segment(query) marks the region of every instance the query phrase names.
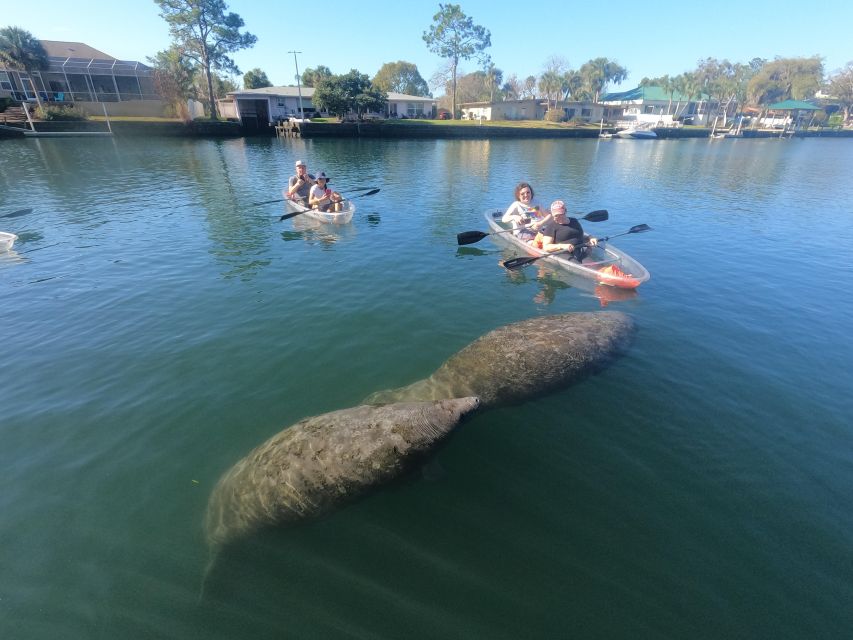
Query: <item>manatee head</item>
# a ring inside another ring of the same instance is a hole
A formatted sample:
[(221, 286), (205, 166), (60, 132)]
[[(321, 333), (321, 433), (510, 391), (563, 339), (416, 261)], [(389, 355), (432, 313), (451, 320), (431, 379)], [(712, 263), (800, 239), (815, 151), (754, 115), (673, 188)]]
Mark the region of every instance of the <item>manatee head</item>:
[(304, 419), (283, 430), (249, 453), (222, 476), (210, 496), (205, 522), (208, 542), (213, 549), (262, 527), (299, 522), (325, 514), (400, 475), (436, 447), (459, 423), (461, 419), (479, 406), (479, 399), (474, 396), (435, 401), (395, 403), (377, 406), (360, 406)]

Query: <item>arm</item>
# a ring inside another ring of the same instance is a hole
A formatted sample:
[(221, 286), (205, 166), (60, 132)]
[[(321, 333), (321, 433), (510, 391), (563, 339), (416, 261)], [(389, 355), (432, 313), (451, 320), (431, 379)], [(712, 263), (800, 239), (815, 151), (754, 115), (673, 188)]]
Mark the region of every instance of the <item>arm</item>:
[(529, 220), (523, 211), (520, 204), (516, 201), (511, 204), (503, 215), (502, 222), (507, 223), (512, 223), (516, 228), (525, 224)]

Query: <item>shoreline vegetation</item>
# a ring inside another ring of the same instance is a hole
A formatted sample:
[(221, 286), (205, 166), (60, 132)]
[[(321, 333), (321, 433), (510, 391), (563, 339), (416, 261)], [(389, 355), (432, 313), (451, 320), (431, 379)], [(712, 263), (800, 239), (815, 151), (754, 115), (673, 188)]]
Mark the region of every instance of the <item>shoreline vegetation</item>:
[[(597, 124), (556, 123), (545, 121), (482, 121), (407, 119), (394, 119), (351, 122), (328, 119), (319, 119), (299, 124), (299, 135), (305, 138), (345, 137), (388, 138), (443, 138), (447, 139), (498, 138), (597, 138), (601, 132), (614, 133), (620, 129), (612, 125), (601, 127)], [(247, 132), (239, 122), (203, 120), (185, 122), (179, 119), (144, 117), (110, 117), (109, 126), (115, 136), (147, 136), (232, 137), (274, 135), (274, 129)], [(783, 131), (778, 129), (742, 129), (743, 138), (806, 137), (853, 138), (853, 129), (815, 128)], [(108, 122), (102, 117), (91, 117), (85, 121), (35, 121), (37, 132), (105, 132)], [(652, 129), (660, 139), (709, 138), (713, 130), (708, 127), (686, 125), (675, 127), (656, 127)], [(25, 135), (22, 127), (0, 126), (0, 139)], [(717, 128), (717, 133), (729, 130)]]

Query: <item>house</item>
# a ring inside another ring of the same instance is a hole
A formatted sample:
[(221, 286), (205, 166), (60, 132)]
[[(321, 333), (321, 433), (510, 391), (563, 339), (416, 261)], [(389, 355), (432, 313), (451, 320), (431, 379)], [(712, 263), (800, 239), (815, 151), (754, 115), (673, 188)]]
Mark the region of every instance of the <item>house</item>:
[(622, 110), (608, 107), (590, 102), (564, 101), (557, 101), (555, 108), (550, 102), (539, 99), (508, 100), (497, 102), (479, 102), (463, 103), (459, 105), (462, 115), (462, 119), (475, 120), (542, 120), (549, 109), (556, 108), (561, 114), (562, 120), (581, 120), (587, 122), (597, 122), (603, 119), (608, 120), (621, 114)]
[(103, 103), (109, 103), (109, 115), (162, 116), (165, 104), (155, 90), (152, 69), (140, 62), (119, 60), (84, 43), (59, 41), (40, 40), (48, 56), (49, 66), (47, 70), (33, 73), (32, 79), (26, 72), (7, 68), (0, 64), (0, 97), (10, 97), (17, 100), (35, 100), (35, 90), (42, 100), (73, 105), (93, 114), (100, 114), (103, 110)]
[(693, 124), (707, 124), (708, 115), (716, 113), (715, 103), (711, 105), (708, 94), (704, 94), (698, 102), (690, 99), (676, 91), (671, 94), (658, 86), (641, 86), (631, 90), (606, 94), (599, 99), (602, 104), (621, 107), (625, 113), (620, 120), (627, 124), (646, 124), (652, 126), (671, 126), (676, 118), (693, 118)]
[[(247, 128), (261, 128), (291, 117), (298, 117), (302, 112), (307, 118), (317, 114), (328, 115), (318, 111), (312, 101), (314, 87), (279, 86), (228, 92), (226, 99), (218, 101), (220, 113), (223, 117), (239, 120)], [(437, 102), (431, 98), (389, 92), (387, 105), (384, 114), (364, 114), (376, 117), (433, 117)]]

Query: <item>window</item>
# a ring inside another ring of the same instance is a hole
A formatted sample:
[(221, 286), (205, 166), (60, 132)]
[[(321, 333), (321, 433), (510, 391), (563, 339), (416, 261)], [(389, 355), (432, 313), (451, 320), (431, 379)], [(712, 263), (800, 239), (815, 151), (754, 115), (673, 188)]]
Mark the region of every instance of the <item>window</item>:
[(590, 117), (591, 115), (591, 109), (589, 108), (582, 108), (581, 112), (581, 116), (584, 117)]
[(8, 73), (0, 70), (0, 89), (10, 91), (14, 90)]
[(418, 105), (415, 103), (407, 103), (407, 116), (412, 119), (418, 115)]
[(575, 118), (576, 110), (575, 108), (565, 108), (564, 110), (566, 118), (569, 119)]

